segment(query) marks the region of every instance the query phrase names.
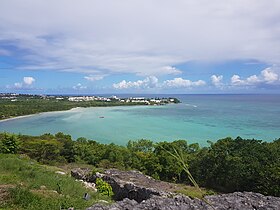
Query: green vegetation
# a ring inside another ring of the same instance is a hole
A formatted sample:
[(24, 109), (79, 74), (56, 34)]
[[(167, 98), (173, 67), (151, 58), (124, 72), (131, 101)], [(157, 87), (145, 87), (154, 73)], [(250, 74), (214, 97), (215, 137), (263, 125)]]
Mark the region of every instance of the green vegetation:
[(144, 105), (141, 103), (122, 103), (118, 101), (113, 101), (109, 102), (103, 101), (81, 101), (77, 102), (73, 101), (70, 101), (66, 98), (62, 100), (58, 100), (54, 97), (46, 99), (39, 96), (18, 96), (16, 101), (12, 101), (9, 99), (0, 99), (0, 120), (3, 119), (14, 117), (27, 115), (41, 113), (41, 112), (60, 111), (69, 110), (76, 107), (104, 107), (109, 106), (140, 105)]
[(190, 197), (191, 198), (198, 198), (203, 200), (207, 203), (209, 203), (208, 201), (204, 199), (204, 196), (208, 195), (212, 195), (216, 194), (215, 192), (211, 190), (207, 190), (202, 188), (198, 188), (186, 185), (180, 184), (180, 187), (182, 187), (174, 192), (176, 193), (180, 193)]
[(105, 195), (110, 197), (113, 196), (113, 193), (111, 185), (110, 185), (106, 182), (101, 179), (102, 178), (97, 178), (96, 181), (96, 187), (98, 191), (101, 195)]
[[(75, 207), (75, 209), (84, 209), (101, 199), (110, 201), (110, 198), (99, 193), (92, 192), (84, 187), (81, 182), (78, 182), (68, 175), (56, 173), (56, 171), (62, 171), (62, 169), (52, 166), (47, 166), (39, 164), (25, 155), (4, 154), (0, 154), (0, 209), (51, 209), (49, 210), (58, 209), (67, 209), (70, 207)], [(90, 200), (84, 200), (83, 197), (86, 192), (90, 194)]]
[(2, 94), (2, 96), (0, 92), (0, 120), (9, 118), (14, 117), (27, 115), (41, 113), (41, 112), (60, 111), (69, 110), (76, 107), (95, 107), (118, 106), (146, 105), (148, 104), (151, 105), (162, 105), (170, 103), (181, 103), (177, 98), (168, 98), (156, 99), (162, 102), (158, 103), (152, 101), (152, 99), (142, 99), (136, 100), (130, 99), (127, 102), (127, 99), (106, 98), (86, 97), (77, 97), (70, 101), (71, 98), (64, 96), (51, 96), (29, 95), (24, 95)]
[(216, 189), (220, 191), (230, 192), (235, 191), (250, 191), (259, 192), (268, 195), (280, 196), (280, 139), (274, 141), (270, 143), (257, 140), (245, 140), (239, 137), (234, 140), (230, 138), (223, 139), (211, 144), (210, 148), (203, 149), (198, 152), (193, 160), (190, 164), (191, 172), (198, 182), (201, 185)]
[[(55, 174), (52, 167), (43, 167), (26, 157), (48, 165), (73, 165), (90, 164), (95, 173), (100, 168), (116, 168), (124, 170), (136, 169), (159, 180), (196, 186), (192, 188), (184, 187), (180, 192), (196, 197), (202, 197), (206, 191), (200, 191), (197, 186), (215, 190), (219, 192), (248, 191), (258, 192), (267, 195), (280, 196), (280, 139), (269, 143), (258, 140), (243, 139), (239, 137), (235, 139), (227, 138), (219, 140), (215, 143), (210, 143), (209, 147), (200, 148), (198, 144), (189, 144), (184, 140), (154, 143), (148, 140), (129, 141), (126, 147), (113, 144), (103, 144), (84, 138), (79, 138), (75, 141), (68, 135), (62, 133), (33, 136), (0, 133), (0, 152), (3, 153), (0, 158), (0, 175), (0, 184), (12, 184), (20, 189), (11, 191), (11, 202), (4, 205), (20, 205), (24, 209), (26, 204), (16, 204), (18, 196), (26, 196), (34, 199), (34, 203), (44, 203), (45, 198), (36, 191), (44, 184), (48, 190), (55, 190), (62, 195), (56, 197), (55, 205), (59, 205), (63, 202), (74, 202), (73, 205), (81, 206), (86, 205), (80, 196), (85, 191), (77, 182), (71, 182), (69, 178)], [(99, 183), (98, 187), (101, 194), (112, 195), (112, 191), (103, 183)], [(75, 185), (80, 186), (76, 188), (79, 192), (72, 192), (73, 188), (68, 185)], [(34, 181), (34, 177), (41, 177), (38, 181)], [(19, 162), (25, 165), (20, 166)]]

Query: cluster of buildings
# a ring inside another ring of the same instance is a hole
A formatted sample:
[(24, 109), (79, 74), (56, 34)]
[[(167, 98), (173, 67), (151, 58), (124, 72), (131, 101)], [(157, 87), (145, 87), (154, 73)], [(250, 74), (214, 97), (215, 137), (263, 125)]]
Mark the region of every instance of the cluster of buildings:
[(28, 98), (39, 98), (47, 100), (52, 100), (54, 99), (59, 101), (60, 100), (67, 100), (73, 102), (80, 102), (95, 101), (110, 102), (131, 103), (136, 103), (150, 105), (162, 105), (170, 103), (176, 103), (176, 99), (174, 98), (152, 98), (138, 97), (134, 97), (120, 98), (114, 95), (109, 97), (95, 96), (64, 96), (44, 95), (29, 95), (25, 94), (5, 93), (0, 93), (0, 99), (6, 99), (13, 101), (17, 101), (18, 97), (25, 98), (25, 96), (28, 101)]
[(70, 101), (78, 102), (85, 101), (98, 101), (111, 102), (112, 100), (111, 96), (110, 98), (95, 96), (80, 96), (72, 97), (72, 96), (67, 99)]
[(138, 103), (150, 105), (161, 105), (171, 103), (175, 103), (175, 99), (173, 98), (154, 98), (136, 97), (123, 98), (119, 98), (116, 96), (107, 97), (91, 96), (78, 96), (76, 97), (69, 97), (68, 100), (71, 101), (79, 102), (84, 101), (99, 101), (110, 102), (115, 101), (113, 102), (130, 103)]
[(3, 99), (14, 99), (20, 94), (10, 93), (0, 93), (0, 98)]

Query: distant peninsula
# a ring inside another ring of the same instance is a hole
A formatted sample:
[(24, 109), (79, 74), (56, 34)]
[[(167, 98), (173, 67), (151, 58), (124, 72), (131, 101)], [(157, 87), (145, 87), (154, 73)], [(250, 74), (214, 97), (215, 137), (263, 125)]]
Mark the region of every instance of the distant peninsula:
[(135, 97), (120, 98), (113, 95), (109, 97), (86, 95), (75, 96), (67, 95), (33, 95), (27, 94), (5, 93), (0, 93), (0, 120), (2, 120), (16, 117), (34, 114), (45, 112), (58, 111), (63, 111), (78, 107), (96, 107), (119, 106), (128, 106), (139, 105), (154, 106), (170, 104), (174, 104), (181, 103), (179, 99), (173, 97), (163, 98), (157, 98)]

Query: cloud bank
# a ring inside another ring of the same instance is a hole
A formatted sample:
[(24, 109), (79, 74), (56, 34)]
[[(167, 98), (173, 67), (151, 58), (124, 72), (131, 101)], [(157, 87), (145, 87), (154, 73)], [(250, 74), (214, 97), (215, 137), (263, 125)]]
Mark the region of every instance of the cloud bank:
[(270, 67), (266, 68), (259, 73), (259, 75), (251, 75), (246, 78), (242, 78), (237, 74), (230, 76), (230, 82), (224, 81), (224, 75), (212, 75), (209, 79), (211, 83), (207, 84), (207, 82), (203, 80), (192, 81), (188, 79), (184, 79), (180, 77), (177, 77), (173, 79), (160, 82), (158, 78), (154, 76), (149, 76), (142, 80), (132, 81), (128, 81), (124, 80), (118, 83), (113, 84), (113, 88), (121, 90), (122, 89), (152, 89), (150, 88), (157, 89), (179, 89), (186, 90), (195, 88), (208, 87), (214, 87), (221, 90), (234, 90), (235, 88), (246, 87), (252, 87), (250, 88), (259, 87), (271, 87), (280, 86), (280, 69), (277, 65)]
[(242, 78), (238, 75), (233, 75), (231, 78), (231, 85), (236, 86), (250, 86), (269, 85), (280, 85), (280, 77), (278, 72), (272, 66), (261, 71), (260, 75), (252, 75), (244, 79), (240, 79)]
[[(0, 2), (0, 56), (14, 56), (22, 61), (21, 64), (14, 64), (14, 68), (29, 70), (46, 70), (78, 72), (90, 75), (96, 75), (128, 73), (144, 76), (176, 74), (181, 73), (174, 66), (191, 60), (210, 61), (219, 61), (239, 59), (253, 59), (270, 64), (280, 64), (280, 0), (266, 0), (230, 0), (226, 1), (212, 0), (210, 4), (205, 0), (176, 0), (172, 1), (158, 0), (126, 0), (120, 1), (110, 0), (106, 1), (90, 0), (79, 1), (75, 0), (10, 0)], [(244, 81), (235, 76), (233, 80), (233, 85), (251, 83), (257, 78), (252, 78)], [(189, 82), (177, 80), (166, 84), (174, 85), (180, 83), (184, 86), (195, 85)], [(93, 81), (102, 77), (89, 76), (85, 79)], [(274, 75), (262, 75), (261, 79), (265, 80)]]
[(157, 77), (153, 76), (148, 76), (150, 77), (147, 77), (143, 80), (139, 80), (134, 82), (130, 81), (126, 81), (124, 80), (118, 83), (113, 84), (113, 88), (118, 89), (134, 89), (132, 88), (141, 89), (158, 88), (162, 89), (168, 88), (187, 88), (198, 87), (206, 85), (206, 82), (202, 80), (194, 81), (188, 80), (181, 78), (175, 78), (171, 80), (167, 80), (161, 83), (159, 81)]

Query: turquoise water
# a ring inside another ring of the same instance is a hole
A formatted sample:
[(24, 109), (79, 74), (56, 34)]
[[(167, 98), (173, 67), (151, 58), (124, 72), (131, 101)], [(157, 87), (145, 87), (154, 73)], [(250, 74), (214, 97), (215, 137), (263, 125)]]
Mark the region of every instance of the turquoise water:
[(44, 133), (55, 133), (61, 131), (68, 134), (71, 134), (73, 138), (84, 137), (106, 143), (126, 144), (128, 140), (134, 140), (143, 138), (158, 141), (170, 141), (180, 139), (187, 139), (190, 143), (197, 142), (205, 146), (208, 139), (214, 141), (228, 136), (235, 137), (240, 136), (244, 138), (253, 138), (271, 141), (280, 137), (280, 95), (171, 95), (180, 99), (183, 103), (164, 106), (109, 107), (91, 108), (83, 108), (62, 112), (44, 113), (24, 118), (0, 122), (0, 131), (5, 131), (17, 133), (36, 135), (40, 135)]

